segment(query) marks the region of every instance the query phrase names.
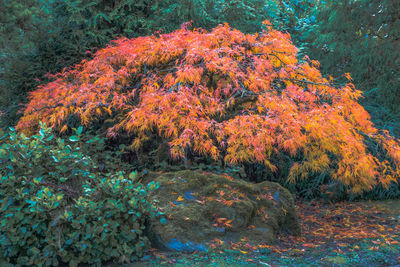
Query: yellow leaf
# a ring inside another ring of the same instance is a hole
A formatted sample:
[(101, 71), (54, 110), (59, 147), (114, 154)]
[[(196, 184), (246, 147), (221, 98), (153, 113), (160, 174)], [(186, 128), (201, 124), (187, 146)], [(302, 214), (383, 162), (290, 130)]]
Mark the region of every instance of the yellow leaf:
[(66, 131), (67, 129), (68, 131), (68, 127), (69, 126), (65, 125), (61, 128), (60, 132), (62, 133)]

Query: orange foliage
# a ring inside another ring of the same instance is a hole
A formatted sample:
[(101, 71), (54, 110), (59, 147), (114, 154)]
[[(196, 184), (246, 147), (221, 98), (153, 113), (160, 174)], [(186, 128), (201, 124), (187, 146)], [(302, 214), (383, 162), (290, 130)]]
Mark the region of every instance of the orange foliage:
[[(290, 35), (272, 29), (266, 21), (266, 30), (260, 34), (246, 35), (223, 24), (210, 31), (181, 29), (169, 34), (131, 39), (121, 38), (96, 53), (92, 60), (85, 61), (56, 75), (53, 82), (41, 86), (30, 95), (30, 100), (18, 125), (19, 129), (28, 133), (35, 130), (40, 120), (61, 131), (67, 131), (66, 120), (72, 114), (78, 117), (84, 126), (88, 126), (99, 118), (109, 117), (114, 121), (114, 126), (108, 130), (108, 137), (115, 137), (122, 131), (132, 136), (132, 146), (138, 148), (152, 131), (169, 141), (172, 157), (184, 159), (186, 150), (189, 146), (194, 153), (211, 157), (216, 160), (221, 158), (232, 165), (250, 161), (263, 163), (272, 171), (277, 171), (273, 157), (282, 153), (294, 158), (289, 175), (290, 180), (306, 178), (312, 173), (329, 172), (332, 177), (349, 186), (356, 192), (369, 189), (379, 183), (387, 185), (399, 178), (400, 150), (399, 142), (374, 128), (368, 113), (356, 101), (362, 94), (350, 83), (338, 89), (329, 80), (323, 77), (318, 69), (320, 63), (307, 59), (300, 63), (296, 58), (297, 50), (290, 40)], [(366, 138), (377, 141), (388, 156), (387, 161), (371, 154), (365, 142)]]

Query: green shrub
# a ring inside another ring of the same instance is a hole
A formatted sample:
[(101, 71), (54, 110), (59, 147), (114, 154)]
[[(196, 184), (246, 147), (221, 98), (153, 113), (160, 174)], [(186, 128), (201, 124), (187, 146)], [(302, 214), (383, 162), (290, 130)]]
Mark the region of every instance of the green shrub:
[(80, 263), (99, 264), (104, 261), (115, 260), (126, 262), (140, 257), (149, 246), (149, 242), (144, 232), (149, 219), (156, 216), (156, 210), (147, 199), (148, 192), (159, 187), (153, 182), (146, 187), (135, 181), (135, 173), (131, 173), (127, 179), (122, 171), (115, 174), (104, 174), (93, 172), (96, 168), (92, 159), (82, 153), (79, 144), (82, 128), (78, 128), (75, 135), (70, 137), (68, 141), (57, 139), (51, 134), (51, 130), (42, 125), (38, 135), (27, 137), (22, 134), (18, 134), (11, 128), (9, 133), (0, 138), (0, 144), (0, 254), (3, 258), (3, 264), (8, 263), (20, 265), (55, 266), (64, 261), (73, 267)]

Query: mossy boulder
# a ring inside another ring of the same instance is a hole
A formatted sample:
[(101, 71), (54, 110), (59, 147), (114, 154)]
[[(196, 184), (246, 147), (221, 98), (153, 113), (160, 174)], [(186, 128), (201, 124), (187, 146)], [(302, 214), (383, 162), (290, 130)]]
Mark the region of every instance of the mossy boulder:
[(293, 198), (289, 191), (278, 184), (272, 182), (252, 183), (206, 172), (188, 170), (168, 173), (150, 173), (146, 179), (160, 183), (159, 189), (152, 192), (150, 196), (155, 205), (167, 216), (167, 222), (163, 221), (153, 220), (151, 226), (151, 239), (154, 246), (163, 249), (191, 252), (195, 250), (206, 250), (206, 245), (215, 238), (222, 240), (235, 242), (246, 236), (250, 244), (271, 243), (276, 239), (278, 232), (296, 235), (300, 235), (300, 227), (295, 210)]

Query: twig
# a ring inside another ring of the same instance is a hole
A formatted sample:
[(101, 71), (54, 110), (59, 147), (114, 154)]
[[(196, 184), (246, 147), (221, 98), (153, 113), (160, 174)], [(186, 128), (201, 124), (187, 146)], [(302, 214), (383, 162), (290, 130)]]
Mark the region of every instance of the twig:
[(175, 90), (174, 89), (175, 87), (178, 89), (174, 91), (176, 92), (180, 91), (179, 90), (179, 86), (183, 83), (179, 82), (177, 83), (171, 87), (171, 88), (167, 90), (167, 92), (171, 92)]

